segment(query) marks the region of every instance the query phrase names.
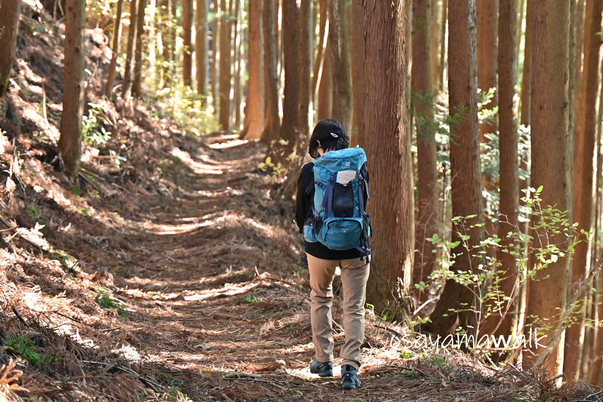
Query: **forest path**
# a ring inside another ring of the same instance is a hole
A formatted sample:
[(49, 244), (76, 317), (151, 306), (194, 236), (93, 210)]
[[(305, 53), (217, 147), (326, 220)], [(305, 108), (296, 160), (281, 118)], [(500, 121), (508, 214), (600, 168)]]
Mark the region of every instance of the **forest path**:
[(129, 273), (115, 280), (123, 290), (119, 296), (133, 312), (122, 325), (130, 343), (144, 350), (142, 360), (152, 364), (155, 377), (171, 380), (192, 400), (314, 400), (333, 399), (333, 392), (341, 392), (338, 379), (320, 380), (309, 373), (308, 364), (313, 357), (309, 317), (309, 299), (303, 285), (307, 271), (299, 267), (300, 241), (293, 227), (291, 207), (274, 205), (267, 192), (273, 187), (267, 175), (258, 173), (257, 168), (263, 157), (262, 145), (237, 140), (233, 135), (216, 135), (204, 138), (204, 143), (197, 149), (175, 149), (172, 154), (180, 160), (187, 175), (180, 197), (158, 203), (149, 200), (146, 212), (128, 217), (130, 252), (122, 268)]

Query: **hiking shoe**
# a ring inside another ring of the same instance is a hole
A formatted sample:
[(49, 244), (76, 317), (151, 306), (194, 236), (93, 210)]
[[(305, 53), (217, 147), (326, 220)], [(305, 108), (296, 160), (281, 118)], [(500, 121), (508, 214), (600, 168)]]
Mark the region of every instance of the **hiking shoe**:
[(341, 367), (342, 383), (342, 388), (347, 390), (356, 388), (360, 387), (360, 382), (357, 376), (357, 369), (350, 365), (345, 365)]
[(314, 374), (317, 374), (321, 377), (332, 377), (333, 375), (333, 366), (331, 361), (326, 362), (322, 363), (315, 360), (311, 362), (310, 368), (310, 372)]

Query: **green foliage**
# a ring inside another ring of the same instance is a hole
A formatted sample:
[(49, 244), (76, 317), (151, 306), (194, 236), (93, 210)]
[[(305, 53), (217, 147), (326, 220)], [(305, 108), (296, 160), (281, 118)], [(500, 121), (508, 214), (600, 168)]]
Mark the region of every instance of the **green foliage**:
[(34, 365), (40, 365), (44, 360), (44, 356), (37, 352), (37, 347), (34, 341), (27, 336), (21, 334), (19, 335), (11, 335), (7, 341), (5, 342), (5, 346), (10, 347), (18, 352), (20, 356), (26, 360), (30, 363)]
[(111, 136), (111, 132), (105, 130), (104, 126), (108, 123), (107, 119), (101, 114), (103, 110), (102, 106), (94, 103), (88, 103), (89, 109), (88, 114), (83, 116), (82, 121), (82, 132), (84, 140), (93, 146), (97, 146), (105, 144), (108, 142)]
[[(453, 218), (454, 230), (460, 240), (454, 242), (436, 234), (428, 239), (435, 247), (433, 252), (437, 254), (438, 269), (434, 270), (429, 277), (430, 281), (442, 284), (448, 280), (452, 280), (465, 287), (474, 293), (476, 305), (462, 305), (459, 309), (451, 310), (451, 314), (463, 311), (475, 313), (477, 326), (492, 314), (504, 314), (508, 306), (517, 296), (517, 292), (511, 295), (504, 294), (500, 287), (501, 282), (510, 275), (510, 269), (519, 271), (516, 286), (521, 286), (528, 280), (542, 280), (547, 277), (545, 269), (563, 258), (571, 258), (576, 244), (580, 242), (574, 232), (575, 225), (570, 224), (567, 213), (550, 206), (542, 207), (540, 195), (544, 188), (535, 189), (531, 188), (526, 191), (526, 196), (523, 200), (527, 213), (526, 220), (531, 223), (527, 234), (517, 228), (508, 232), (507, 237), (510, 241), (504, 244), (495, 233), (474, 246), (469, 245), (469, 233), (471, 229), (482, 224), (469, 225), (466, 223), (476, 216), (458, 217)], [(488, 248), (498, 250), (513, 255), (516, 267), (503, 267), (497, 257), (497, 253), (485, 253)], [(461, 253), (470, 255), (473, 266), (466, 270), (454, 270), (454, 262)], [(528, 249), (533, 257), (533, 264), (528, 264)], [(560, 237), (564, 239), (563, 245), (553, 240)], [(416, 285), (418, 289), (426, 287), (425, 282)], [(463, 332), (469, 328), (458, 328)]]
[(243, 304), (256, 304), (262, 302), (262, 300), (261, 298), (251, 294), (249, 294), (243, 299), (242, 299), (240, 303)]
[(403, 349), (402, 351), (401, 349), (399, 353), (400, 359), (410, 359), (414, 357), (413, 353), (407, 350)]
[(94, 300), (102, 307), (108, 309), (116, 309), (119, 316), (123, 317), (127, 317), (128, 315), (125, 305), (121, 302), (110, 297), (108, 290), (103, 288), (99, 290)]
[(279, 161), (276, 165), (272, 160), (273, 159), (269, 156), (264, 160), (266, 161), (259, 163), (258, 168), (264, 172), (268, 172), (267, 173), (271, 172), (275, 177), (279, 177), (285, 174), (286, 170)]

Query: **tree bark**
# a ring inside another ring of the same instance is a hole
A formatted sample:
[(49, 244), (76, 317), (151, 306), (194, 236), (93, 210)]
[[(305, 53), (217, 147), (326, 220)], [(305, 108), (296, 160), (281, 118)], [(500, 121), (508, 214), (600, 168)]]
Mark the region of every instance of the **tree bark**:
[(221, 0), (221, 9), (222, 17), (220, 21), (220, 60), (219, 64), (220, 68), (219, 111), (219, 123), (222, 130), (229, 130), (230, 126), (230, 102), (231, 80), (231, 28), (230, 16), (228, 12), (226, 0)]
[(296, 0), (283, 0), (283, 42), (292, 45), (284, 47), (284, 73), (285, 75), (283, 103), (283, 114), (279, 137), (288, 143), (283, 147), (279, 142), (273, 141), (268, 146), (268, 154), (276, 164), (277, 161), (284, 165), (291, 152), (294, 148), (299, 135), (300, 125), (300, 61), (299, 48), (293, 45), (299, 43), (299, 10)]
[(381, 312), (390, 306), (395, 315), (402, 311), (396, 307), (409, 293), (413, 260), (414, 233), (412, 164), (410, 150), (410, 130), (406, 108), (406, 73), (408, 67), (406, 57), (406, 23), (402, 2), (369, 2), (353, 0), (363, 8), (366, 19), (364, 42), (366, 53), (363, 70), (365, 82), (364, 90), (365, 104), (359, 130), (368, 158), (368, 166), (371, 176), (371, 200), (368, 204), (373, 230), (371, 273), (367, 290), (367, 301), (374, 305), (376, 311)]
[[(481, 174), (477, 112), (476, 29), (475, 0), (464, 0), (448, 4), (449, 41), (448, 55), (449, 71), (450, 115), (452, 119), (450, 139), (450, 157), (452, 184), (451, 195), (453, 216), (462, 218), (460, 222), (452, 228), (452, 241), (460, 244), (451, 251), (455, 256), (453, 270), (468, 273), (475, 272), (481, 260), (475, 256), (477, 246), (483, 238), (483, 230), (480, 225), (483, 221), (483, 210), (481, 189)], [(478, 319), (475, 312), (466, 310), (473, 308), (479, 311), (481, 307), (473, 294), (474, 288), (460, 284), (451, 279), (446, 282), (443, 292), (431, 316), (433, 323), (426, 327), (434, 333), (445, 335), (454, 330), (457, 324), (470, 333), (475, 332)], [(469, 240), (462, 240), (461, 235), (469, 235)], [(465, 247), (472, 251), (469, 255)], [(459, 313), (451, 313), (452, 309)]]
[[(531, 112), (532, 142), (531, 155), (532, 187), (536, 188), (543, 187), (541, 195), (543, 209), (551, 205), (561, 211), (567, 211), (571, 206), (568, 190), (569, 182), (568, 174), (570, 160), (568, 134), (568, 116), (569, 26), (569, 3), (551, 0), (534, 3), (534, 12), (532, 68), (532, 93)], [(560, 318), (560, 312), (566, 310), (569, 260), (566, 256), (560, 256), (558, 260), (550, 264), (547, 268), (536, 273), (535, 280), (530, 280), (527, 313), (527, 325), (538, 330), (539, 336), (547, 336), (541, 344), (552, 338)], [(563, 350), (564, 336), (561, 341), (553, 350), (544, 365), (552, 377), (562, 373), (564, 355)], [(567, 252), (567, 240), (563, 234), (548, 233), (548, 239), (532, 231), (533, 244), (554, 244), (563, 252)], [(527, 356), (539, 357), (546, 349), (529, 344)], [(537, 257), (532, 250), (530, 257), (530, 269), (534, 268)], [(534, 216), (531, 226), (534, 227), (541, 222)], [(531, 357), (523, 364), (530, 366)]]
[(196, 30), (195, 43), (196, 67), (197, 93), (202, 96), (205, 105), (205, 98), (207, 95), (207, 83), (208, 61), (207, 52), (208, 54), (207, 25), (208, 0), (197, 0), (196, 17)]
[(328, 58), (326, 51), (326, 44), (328, 40), (328, 5), (327, 0), (320, 0), (319, 5), (319, 41), (316, 52), (313, 71), (311, 92), (314, 99), (320, 78), (322, 76), (325, 57)]
[(331, 0), (329, 10), (329, 20), (330, 22), (329, 35), (333, 90), (332, 118), (342, 122), (348, 131), (352, 125), (352, 91), (351, 70), (349, 48), (349, 41), (347, 25), (347, 15), (345, 11), (345, 0)]
[(4, 0), (0, 6), (0, 26), (2, 30), (0, 34), (0, 54), (3, 55), (0, 59), (0, 98), (4, 96), (8, 89), (9, 80), (11, 75), (12, 67), (15, 57), (16, 44), (19, 26), (19, 19), (21, 12), (21, 0), (16, 0), (10, 1)]
[(85, 2), (80, 0), (67, 0), (65, 11), (65, 31), (63, 93), (63, 106), (60, 129), (61, 134), (58, 144), (65, 165), (67, 177), (75, 182), (78, 174), (81, 157), (82, 125), (82, 119), (84, 107), (85, 64), (84, 43), (85, 13)]
[(350, 133), (352, 147), (364, 141), (360, 139), (360, 132), (359, 128), (361, 119), (363, 115), (364, 101), (364, 82), (363, 65), (365, 57), (364, 40), (365, 20), (364, 11), (359, 3), (353, 2), (352, 7), (351, 52), (352, 58), (351, 69), (352, 67), (353, 110), (352, 129)]
[(312, 25), (312, 0), (301, 0), (300, 4), (299, 27), (299, 60), (300, 64), (299, 73), (300, 86), (299, 121), (299, 129), (300, 133), (296, 143), (297, 149), (296, 156), (303, 158), (305, 155), (310, 131), (312, 116), (312, 81), (311, 77), (312, 63), (312, 40), (313, 36)]
[[(332, 117), (333, 92), (332, 87), (332, 79), (331, 44), (328, 33), (327, 35), (324, 53), (323, 62), (319, 79), (317, 99), (317, 120), (327, 119)], [(331, 24), (328, 20), (328, 4), (327, 0), (321, 0), (320, 7), (320, 18), (327, 20), (327, 25), (329, 31), (332, 29)]]
[(136, 32), (137, 0), (131, 0), (130, 5), (129, 28), (126, 55), (126, 59), (123, 84), (122, 87), (122, 96), (127, 97), (129, 96), (132, 80), (133, 61), (135, 48)]
[(499, 172), (500, 199), (498, 236), (502, 239), (497, 252), (497, 261), (501, 266), (495, 268), (495, 275), (500, 281), (499, 285), (503, 295), (512, 299), (497, 307), (492, 299), (488, 304), (492, 311), (492, 316), (486, 319), (482, 327), (482, 333), (493, 334), (504, 336), (515, 335), (515, 331), (518, 326), (518, 303), (511, 301), (519, 296), (518, 269), (516, 262), (517, 257), (508, 252), (514, 245), (514, 238), (508, 236), (508, 232), (514, 232), (518, 231), (519, 191), (518, 146), (518, 122), (515, 98), (516, 93), (515, 88), (517, 81), (517, 50), (518, 0), (506, 0), (499, 3), (498, 48), (498, 60), (499, 146), (500, 155)]
[(146, 0), (139, 0), (138, 5), (136, 36), (135, 65), (134, 63), (134, 79), (132, 89), (134, 97), (141, 98), (142, 94), (141, 88), (142, 84), (142, 77), (143, 61), (142, 57), (143, 53), (144, 26), (145, 22), (145, 16)]
[(264, 52), (264, 42), (262, 18), (262, 0), (249, 2), (249, 40), (248, 63), (248, 72), (249, 76), (248, 81), (247, 112), (245, 115), (245, 122), (241, 137), (251, 140), (259, 140), (262, 134), (265, 115)]
[(115, 77), (116, 70), (117, 60), (119, 53), (119, 46), (121, 34), (121, 22), (123, 6), (123, 0), (118, 0), (116, 7), (115, 21), (114, 26), (113, 38), (112, 45), (112, 55), (109, 67), (108, 76), (106, 85), (105, 92), (111, 99), (112, 95), (112, 90)]
[(439, 81), (441, 85), (444, 85), (445, 81), (444, 73), (447, 61), (446, 58), (447, 45), (446, 36), (448, 20), (448, 15), (447, 17), (448, 9), (448, 0), (442, 0), (442, 24), (440, 32), (440, 61), (438, 66), (439, 68)]
[(275, 36), (273, 19), (274, 17), (274, 0), (264, 0), (263, 18), (263, 22), (265, 45), (264, 53), (266, 95), (267, 100), (264, 126), (264, 130), (261, 137), (261, 141), (265, 144), (269, 144), (272, 141), (277, 139), (280, 131), (280, 120), (278, 90), (278, 81), (276, 61)]
[[(599, 67), (601, 40), (600, 34), (602, 27), (601, 15), (603, 11), (603, 3), (599, 0), (588, 0), (586, 4), (586, 17), (584, 34), (584, 67), (582, 77), (581, 105), (580, 109), (578, 129), (574, 141), (573, 178), (572, 221), (578, 223), (577, 229), (592, 233), (593, 217), (592, 213), (594, 204), (593, 195), (595, 190), (593, 186), (596, 130), (597, 120), (597, 99), (599, 95)], [(583, 346), (584, 336), (584, 315), (586, 299), (581, 299), (580, 306), (584, 311), (574, 316), (575, 321), (567, 330), (565, 348), (564, 373), (569, 380), (577, 380), (579, 372), (581, 351)], [(590, 241), (583, 235), (579, 235), (581, 242), (575, 246), (575, 252), (573, 257), (570, 296), (578, 288), (590, 271), (588, 256)]]
[[(498, 6), (499, 0), (477, 0), (476, 5), (477, 27), (477, 66), (478, 88), (485, 92), (497, 87), (497, 72), (498, 36)], [(480, 124), (480, 143), (488, 142), (484, 134), (497, 132), (496, 115), (493, 120)], [(496, 91), (490, 102), (483, 107), (487, 109), (492, 109), (498, 105), (497, 99), (499, 94)]]
[(183, 34), (182, 38), (183, 42), (182, 61), (183, 72), (182, 73), (183, 80), (185, 85), (191, 86), (192, 82), (192, 55), (194, 49), (192, 45), (193, 10), (193, 0), (182, 0), (182, 22)]
[[(418, 210), (415, 229), (416, 238), (415, 248), (416, 252), (413, 273), (413, 280), (415, 284), (428, 281), (428, 276), (432, 272), (435, 261), (435, 255), (432, 251), (433, 245), (426, 239), (440, 233), (439, 226), (439, 190), (437, 164), (437, 146), (435, 138), (434, 113), (434, 102), (435, 90), (432, 79), (432, 56), (432, 14), (430, 2), (422, 0), (413, 0), (413, 17), (412, 61), (412, 103), (415, 120), (417, 140)], [(415, 295), (419, 305), (426, 301), (427, 294), (423, 291), (415, 291)]]

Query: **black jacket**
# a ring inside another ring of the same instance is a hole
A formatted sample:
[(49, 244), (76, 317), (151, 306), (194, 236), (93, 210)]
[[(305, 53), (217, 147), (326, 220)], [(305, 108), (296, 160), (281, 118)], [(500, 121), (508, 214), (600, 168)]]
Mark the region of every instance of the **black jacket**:
[[(306, 220), (310, 216), (314, 195), (314, 175), (313, 170), (314, 164), (311, 162), (302, 167), (298, 181), (298, 187), (296, 201), (296, 222), (301, 234)], [(313, 243), (309, 243), (304, 241), (305, 251), (309, 254), (315, 257), (328, 260), (335, 260), (359, 258), (363, 256), (360, 250), (355, 249), (345, 250), (331, 250), (319, 242)], [(369, 178), (368, 172), (364, 164), (361, 169), (361, 173), (365, 179), (368, 187)], [(366, 193), (364, 199), (367, 200)]]

